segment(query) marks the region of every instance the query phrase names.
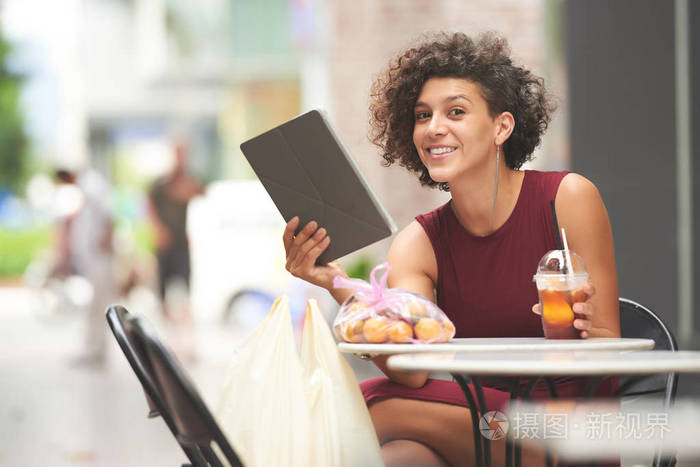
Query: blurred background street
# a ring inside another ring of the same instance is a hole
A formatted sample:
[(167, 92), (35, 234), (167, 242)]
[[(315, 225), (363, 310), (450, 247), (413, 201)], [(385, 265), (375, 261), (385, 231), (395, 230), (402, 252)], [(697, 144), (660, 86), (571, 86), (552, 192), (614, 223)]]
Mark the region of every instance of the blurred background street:
[[(146, 419), (147, 408), (137, 381), (108, 331), (103, 315), (106, 304), (117, 302), (150, 319), (183, 362), (206, 401), (215, 408), (234, 346), (264, 318), (272, 299), (283, 293), (290, 295), (295, 330), (300, 333), (305, 299), (317, 298), (329, 322), (338, 308), (326, 293), (292, 278), (284, 269), (283, 220), (238, 148), (244, 141), (310, 109), (323, 109), (399, 228), (449, 199), (447, 193), (422, 188), (413, 176), (400, 167), (385, 168), (366, 135), (370, 84), (390, 57), (423, 34), (443, 30), (471, 34), (495, 30), (508, 39), (514, 59), (543, 78), (560, 105), (529, 169), (578, 171), (598, 185), (613, 224), (621, 295), (652, 308), (670, 325), (683, 349), (700, 347), (700, 311), (694, 305), (693, 290), (700, 290), (700, 247), (692, 249), (693, 229), (700, 226), (700, 190), (693, 190), (693, 180), (700, 180), (699, 150), (700, 109), (700, 61), (700, 1), (690, 0), (353, 0), (0, 0), (0, 466), (122, 465), (173, 466), (186, 461), (162, 421)], [(340, 259), (352, 277), (366, 278), (370, 269), (384, 260), (391, 238)], [(699, 378), (682, 377), (679, 395), (699, 395)], [(350, 358), (359, 381), (379, 373), (369, 364)]]
[[(98, 368), (77, 364), (72, 360), (81, 350), (82, 316), (44, 317), (34, 315), (26, 305), (37, 299), (29, 289), (6, 285), (0, 289), (0, 323), (0, 400), (0, 466), (78, 466), (83, 465), (106, 466), (176, 466), (188, 461), (161, 418), (147, 419), (148, 407), (137, 379), (114, 340), (108, 341), (106, 363)], [(134, 309), (145, 310), (144, 314), (156, 327), (164, 341), (176, 352), (206, 403), (214, 410), (219, 401), (229, 361), (235, 347), (243, 336), (239, 328), (209, 322), (200, 324), (186, 336), (164, 323), (142, 303), (126, 304)], [(349, 357), (360, 381), (379, 374), (370, 363)]]

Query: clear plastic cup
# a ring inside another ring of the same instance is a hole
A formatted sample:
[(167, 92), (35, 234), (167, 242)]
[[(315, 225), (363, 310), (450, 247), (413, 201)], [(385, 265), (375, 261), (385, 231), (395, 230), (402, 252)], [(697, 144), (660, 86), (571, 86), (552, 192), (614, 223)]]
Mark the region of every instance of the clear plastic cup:
[(575, 339), (580, 337), (579, 332), (573, 325), (574, 319), (583, 317), (575, 314), (573, 310), (573, 304), (580, 302), (584, 302), (588, 297), (584, 290), (585, 284), (590, 280), (582, 258), (572, 250), (552, 250), (543, 256), (538, 265), (537, 272), (533, 278), (538, 290), (542, 314), (542, 322), (545, 338), (552, 339)]

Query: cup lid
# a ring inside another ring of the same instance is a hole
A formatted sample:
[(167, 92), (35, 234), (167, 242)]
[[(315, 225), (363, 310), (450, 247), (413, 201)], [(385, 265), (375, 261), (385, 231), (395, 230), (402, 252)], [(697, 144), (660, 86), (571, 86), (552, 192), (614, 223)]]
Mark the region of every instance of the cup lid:
[[(582, 258), (576, 252), (569, 250), (551, 250), (542, 257), (537, 268), (537, 275), (553, 275), (562, 274), (579, 276), (588, 275)], [(570, 259), (571, 264), (568, 263)]]

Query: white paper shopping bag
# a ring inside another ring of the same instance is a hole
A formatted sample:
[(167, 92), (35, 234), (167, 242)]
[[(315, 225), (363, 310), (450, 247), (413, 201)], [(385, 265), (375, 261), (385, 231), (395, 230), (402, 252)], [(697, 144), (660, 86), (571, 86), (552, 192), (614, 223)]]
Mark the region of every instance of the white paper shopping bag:
[(302, 369), (295, 343), (291, 321), (288, 297), (282, 296), (276, 300), (268, 316), (236, 350), (228, 371), (227, 379), (217, 413), (217, 417), (224, 432), (246, 466), (257, 467), (277, 467), (281, 466), (306, 467), (312, 465), (311, 456), (313, 447), (309, 421), (309, 411), (302, 376)]
[(310, 429), (313, 442), (311, 458), (311, 465), (335, 467), (374, 466), (383, 466), (378, 440), (359, 386), (352, 369), (338, 350), (336, 343), (315, 299), (309, 299), (307, 307), (301, 349), (301, 360), (303, 365), (307, 399), (310, 412)]

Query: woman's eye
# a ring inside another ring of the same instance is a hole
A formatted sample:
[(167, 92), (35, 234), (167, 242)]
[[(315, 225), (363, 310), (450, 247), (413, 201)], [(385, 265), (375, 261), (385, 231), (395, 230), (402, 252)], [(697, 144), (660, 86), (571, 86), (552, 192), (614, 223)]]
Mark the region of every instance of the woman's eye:
[(464, 110), (457, 108), (450, 110), (450, 115), (452, 116), (456, 116), (461, 115), (465, 113)]
[(416, 112), (415, 117), (416, 120), (421, 120), (425, 119), (430, 118), (430, 113), (428, 112)]

